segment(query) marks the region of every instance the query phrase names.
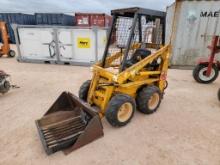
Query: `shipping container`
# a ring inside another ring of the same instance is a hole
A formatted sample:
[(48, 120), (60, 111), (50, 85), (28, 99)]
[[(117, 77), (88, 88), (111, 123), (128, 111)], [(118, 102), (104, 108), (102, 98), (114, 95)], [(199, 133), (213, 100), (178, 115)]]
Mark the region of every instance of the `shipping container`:
[[(211, 53), (207, 48), (208, 44), (209, 46), (213, 35), (220, 35), (220, 1), (209, 0), (199, 1), (188, 1), (190, 0), (182, 1), (178, 0), (176, 6), (176, 12), (175, 9), (175, 4), (171, 5), (172, 6), (167, 7), (166, 28), (166, 41), (168, 44), (171, 35), (172, 29), (172, 22), (174, 18), (176, 19), (174, 21), (173, 36), (171, 40), (172, 46), (172, 51), (171, 64), (179, 66), (191, 66), (195, 65), (198, 58), (203, 57), (207, 57)], [(174, 16), (175, 12), (175, 17)]]
[(30, 14), (22, 14), (23, 18), (23, 22), (20, 24), (27, 25), (35, 25), (35, 16)]
[(79, 26), (89, 27), (93, 26), (104, 27), (110, 27), (112, 22), (112, 17), (104, 13), (75, 13), (76, 21), (76, 25)]
[(107, 33), (107, 28), (96, 27), (90, 28), (86, 27), (80, 28), (78, 27), (46, 25), (43, 26), (39, 25), (30, 26), (26, 25), (18, 25), (15, 31), (17, 42), (18, 57), (18, 61), (26, 62), (43, 63), (63, 64), (82, 65), (90, 65), (102, 58), (106, 43)]
[[(35, 23), (35, 19), (34, 15), (18, 13), (0, 13), (0, 21), (3, 21), (7, 23), (8, 33), (9, 33), (10, 41), (11, 43), (15, 43), (15, 39), (14, 32), (12, 28), (12, 24), (17, 24), (34, 25)], [(0, 41), (1, 43), (1, 39), (0, 37)]]
[(35, 17), (36, 25), (55, 25), (70, 26), (74, 26), (75, 24), (75, 17), (70, 15), (68, 15), (61, 13), (35, 13)]

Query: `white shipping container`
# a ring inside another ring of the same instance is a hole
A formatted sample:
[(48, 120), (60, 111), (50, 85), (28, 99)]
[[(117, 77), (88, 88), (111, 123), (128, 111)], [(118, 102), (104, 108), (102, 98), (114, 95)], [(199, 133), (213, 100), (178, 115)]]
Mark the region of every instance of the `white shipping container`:
[[(198, 58), (203, 57), (207, 57), (211, 53), (207, 48), (208, 44), (209, 46), (213, 35), (220, 35), (220, 1), (214, 1), (177, 1), (176, 14), (174, 22), (174, 30), (172, 40), (172, 51), (171, 64), (173, 65), (186, 66), (190, 66), (195, 65)], [(170, 38), (172, 27), (172, 23), (174, 16), (174, 12), (175, 4), (168, 7), (167, 6), (166, 29), (166, 43), (168, 43)]]
[(20, 25), (16, 27), (17, 31), (16, 37), (19, 44), (17, 44), (19, 54), (18, 59), (19, 61), (34, 62), (44, 62), (74, 64), (87, 65), (96, 62), (102, 58), (106, 43), (107, 33), (107, 29), (94, 27), (95, 28), (76, 28), (72, 27), (38, 26), (28, 26)]

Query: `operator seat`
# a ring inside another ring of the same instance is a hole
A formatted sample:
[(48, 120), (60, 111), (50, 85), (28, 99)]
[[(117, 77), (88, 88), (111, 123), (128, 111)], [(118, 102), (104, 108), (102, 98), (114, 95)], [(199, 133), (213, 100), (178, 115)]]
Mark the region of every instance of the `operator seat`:
[(130, 67), (140, 61), (140, 60), (145, 58), (151, 54), (151, 51), (147, 49), (141, 48), (137, 48), (139, 49), (136, 49), (132, 56), (129, 60), (126, 61), (125, 66), (126, 68)]

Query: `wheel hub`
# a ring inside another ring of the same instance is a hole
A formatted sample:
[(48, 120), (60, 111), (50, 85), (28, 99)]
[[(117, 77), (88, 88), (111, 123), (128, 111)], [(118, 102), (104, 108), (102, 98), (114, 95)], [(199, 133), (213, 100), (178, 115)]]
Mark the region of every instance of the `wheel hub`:
[(148, 102), (148, 107), (152, 110), (153, 110), (158, 106), (160, 99), (160, 97), (158, 93), (154, 93), (151, 97)]
[(117, 116), (118, 116), (118, 119), (120, 122), (124, 122), (128, 120), (131, 116), (132, 115), (132, 111), (133, 107), (131, 103), (127, 102), (127, 103), (122, 104), (120, 108), (119, 109)]
[(206, 74), (208, 67), (206, 67), (204, 68), (199, 71), (199, 75), (200, 79), (204, 81), (208, 81), (214, 78), (215, 74), (215, 71), (212, 67), (211, 71), (210, 76), (206, 76)]

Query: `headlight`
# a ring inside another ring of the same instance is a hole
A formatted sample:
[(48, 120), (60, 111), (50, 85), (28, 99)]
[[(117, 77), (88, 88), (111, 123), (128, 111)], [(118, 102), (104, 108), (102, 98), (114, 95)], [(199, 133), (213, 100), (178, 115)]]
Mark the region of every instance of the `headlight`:
[(90, 67), (90, 71), (92, 71), (93, 73), (94, 68), (92, 67)]

